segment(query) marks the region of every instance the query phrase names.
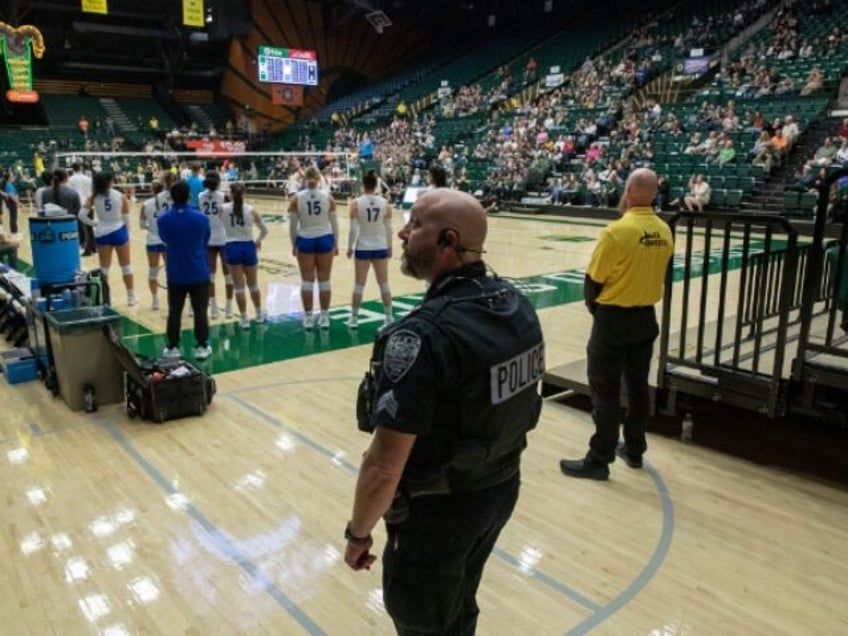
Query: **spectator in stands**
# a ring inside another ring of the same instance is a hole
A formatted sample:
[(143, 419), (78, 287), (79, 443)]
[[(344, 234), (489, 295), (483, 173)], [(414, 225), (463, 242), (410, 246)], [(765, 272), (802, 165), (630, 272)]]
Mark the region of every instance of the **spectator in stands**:
[(359, 143), (359, 156), (361, 160), (369, 161), (373, 159), (374, 155), (374, 146), (368, 132), (364, 132)]
[(816, 176), (811, 163), (807, 161), (800, 171), (796, 172), (793, 183), (786, 189), (801, 192), (806, 192), (811, 189), (811, 188)]
[(841, 145), (836, 155), (835, 162), (839, 164), (844, 167), (848, 167), (848, 139), (842, 139)]
[(815, 153), (813, 160), (813, 164), (817, 166), (829, 166), (835, 160), (838, 150), (831, 137), (826, 137), (821, 147), (819, 147)]
[(670, 186), (667, 177), (664, 175), (659, 175), (657, 182), (657, 192), (653, 204), (655, 211), (659, 212), (665, 210), (670, 198)]
[(105, 119), (105, 128), (106, 132), (109, 136), (111, 138), (116, 136), (116, 131), (114, 121), (110, 115), (107, 115)]
[(151, 132), (158, 135), (160, 125), (159, 121), (155, 114), (150, 117), (149, 123), (149, 127)]
[(809, 95), (820, 90), (823, 85), (823, 74), (821, 70), (818, 66), (814, 66), (811, 70), (804, 86), (801, 90), (799, 94), (803, 96)]
[(782, 127), (776, 129), (771, 141), (774, 152), (777, 158), (780, 159), (787, 154), (789, 147), (788, 139), (786, 137), (783, 133)]
[(783, 133), (786, 137), (790, 146), (795, 144), (800, 134), (800, 130), (792, 115), (787, 115), (784, 120)]
[(4, 261), (10, 269), (15, 270), (17, 269), (17, 255), (19, 244), (19, 242), (3, 233), (0, 227), (0, 261)]
[(711, 191), (710, 186), (702, 174), (696, 174), (690, 183), (690, 191), (684, 198), (684, 205), (689, 212), (696, 208), (701, 213), (709, 203)]
[(730, 163), (734, 163), (736, 158), (736, 151), (733, 145), (733, 141), (729, 138), (725, 140), (725, 142), (718, 154), (718, 165), (723, 166)]
[(201, 175), (202, 165), (196, 162), (191, 164), (189, 176), (185, 179), (190, 191), (190, 204), (197, 209), (199, 206), (199, 194), (204, 191), (204, 180)]
[(86, 116), (82, 115), (78, 123), (78, 127), (83, 137), (87, 139), (89, 130), (89, 122)]
[(848, 118), (844, 118), (842, 123), (837, 133), (837, 135), (843, 139), (848, 139)]

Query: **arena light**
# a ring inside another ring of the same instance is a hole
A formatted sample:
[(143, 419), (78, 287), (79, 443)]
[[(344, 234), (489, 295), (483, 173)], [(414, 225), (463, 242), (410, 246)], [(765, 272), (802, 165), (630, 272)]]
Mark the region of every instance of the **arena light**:
[(33, 25), (22, 25), (15, 27), (0, 21), (0, 50), (5, 60), (6, 70), (10, 88), (5, 95), (10, 102), (36, 103), (39, 99), (38, 93), (32, 90), (32, 54), (37, 58), (42, 57), (46, 49), (42, 33)]

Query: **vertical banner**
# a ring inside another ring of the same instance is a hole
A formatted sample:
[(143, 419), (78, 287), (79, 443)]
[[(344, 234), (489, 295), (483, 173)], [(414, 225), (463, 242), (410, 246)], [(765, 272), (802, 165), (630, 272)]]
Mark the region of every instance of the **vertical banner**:
[(285, 85), (275, 84), (271, 86), (272, 104), (293, 107), (299, 107), (303, 106), (304, 100), (304, 91), (303, 86), (297, 85)]
[(101, 14), (105, 15), (108, 14), (107, 0), (82, 0), (82, 11), (84, 12)]
[(203, 0), (183, 0), (183, 25), (202, 28), (205, 26), (205, 17), (204, 4)]

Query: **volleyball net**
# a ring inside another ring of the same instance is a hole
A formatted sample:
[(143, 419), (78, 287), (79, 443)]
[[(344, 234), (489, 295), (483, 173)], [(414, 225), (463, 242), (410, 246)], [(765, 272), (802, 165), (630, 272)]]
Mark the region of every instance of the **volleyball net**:
[(53, 167), (70, 170), (73, 164), (81, 163), (88, 174), (107, 173), (113, 175), (113, 186), (131, 196), (144, 196), (150, 194), (154, 181), (161, 180), (164, 173), (169, 172), (176, 178), (186, 178), (195, 166), (199, 166), (201, 177), (205, 178), (207, 172), (214, 171), (219, 174), (222, 191), (227, 191), (230, 183), (240, 182), (256, 193), (290, 195), (302, 188), (306, 167), (317, 166), (327, 181), (334, 197), (344, 198), (358, 194), (362, 168), (356, 151), (327, 152), (243, 151), (208, 151), (148, 152), (119, 151), (115, 152), (83, 151), (56, 152)]

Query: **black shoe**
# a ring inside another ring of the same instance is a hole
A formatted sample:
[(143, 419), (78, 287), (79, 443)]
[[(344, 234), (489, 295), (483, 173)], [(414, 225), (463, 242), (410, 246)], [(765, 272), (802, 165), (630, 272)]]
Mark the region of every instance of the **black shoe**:
[(87, 249), (82, 252), (81, 256), (86, 257), (93, 255), (95, 252), (91, 250)]
[(564, 459), (560, 461), (560, 467), (563, 474), (573, 477), (591, 479), (601, 481), (607, 480), (609, 476), (609, 469), (607, 464), (593, 461), (587, 459), (575, 460), (568, 460)]
[(615, 454), (622, 459), (630, 468), (639, 469), (643, 467), (643, 463), (641, 455), (635, 455), (631, 454), (624, 443), (619, 443), (616, 448)]

